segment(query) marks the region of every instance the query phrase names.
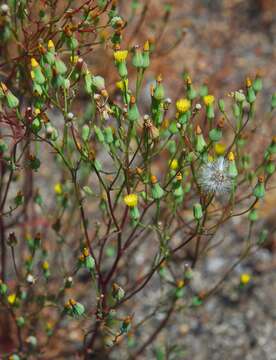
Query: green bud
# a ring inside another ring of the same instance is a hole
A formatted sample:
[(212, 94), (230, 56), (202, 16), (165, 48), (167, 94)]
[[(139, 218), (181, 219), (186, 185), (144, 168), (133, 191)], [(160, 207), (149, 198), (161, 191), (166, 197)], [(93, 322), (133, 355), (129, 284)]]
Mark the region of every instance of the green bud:
[(187, 112), (183, 113), (180, 114), (178, 120), (178, 122), (182, 125), (186, 124), (188, 121), (190, 113), (188, 110)]
[(201, 86), (199, 90), (199, 93), (201, 97), (203, 97), (207, 95), (208, 95), (208, 86), (205, 84), (201, 85)]
[(157, 182), (152, 185), (152, 196), (154, 200), (156, 200), (161, 199), (164, 195), (165, 192), (164, 191), (161, 187), (159, 183)]
[(132, 63), (134, 67), (138, 68), (142, 68), (144, 64), (144, 61), (142, 53), (140, 49), (139, 48), (135, 48), (133, 57), (132, 59)]
[(140, 218), (140, 214), (138, 209), (137, 206), (133, 206), (135, 207), (131, 207), (130, 210), (130, 218), (135, 221), (139, 219)]
[(262, 90), (262, 79), (258, 76), (257, 75), (253, 82), (253, 88), (256, 93), (257, 93)]
[(196, 137), (196, 151), (201, 153), (202, 152), (204, 151), (206, 147), (206, 143), (204, 139), (203, 134), (197, 134)]
[(63, 75), (67, 72), (67, 68), (63, 61), (59, 58), (56, 58), (55, 61), (55, 66), (57, 73), (57, 74), (62, 75)]
[(213, 119), (215, 116), (214, 112), (214, 108), (213, 105), (207, 105), (206, 110), (206, 115), (208, 119)]
[(187, 98), (192, 101), (193, 100), (196, 98), (197, 94), (197, 93), (192, 85), (189, 85), (187, 89)]
[(262, 176), (260, 176), (258, 180), (258, 182), (255, 187), (253, 191), (253, 195), (258, 199), (263, 198), (265, 195), (265, 191), (264, 180)]
[(165, 93), (164, 88), (162, 84), (161, 80), (161, 78), (159, 82), (159, 80), (156, 81), (156, 85), (154, 89), (153, 96), (156, 100), (161, 101), (164, 99), (165, 95)]
[(225, 103), (223, 99), (220, 99), (218, 102), (218, 106), (220, 111), (223, 113), (225, 112)]
[(143, 63), (142, 67), (145, 69), (149, 67), (150, 63), (150, 60), (149, 51), (144, 51), (142, 55), (143, 57)]
[(241, 114), (240, 107), (238, 104), (234, 103), (232, 107), (233, 114), (236, 119), (239, 119)]
[(254, 222), (258, 220), (258, 214), (257, 209), (253, 208), (249, 213), (248, 217), (251, 222)]
[(97, 138), (100, 143), (105, 143), (105, 138), (103, 133), (100, 128), (95, 125), (94, 126), (95, 133)]
[(24, 197), (22, 193), (22, 192), (19, 191), (15, 197), (14, 201), (16, 206), (22, 205), (23, 203)]
[(92, 85), (96, 90), (100, 91), (105, 89), (105, 81), (103, 77), (96, 75), (98, 76), (92, 76)]
[(7, 294), (8, 288), (6, 284), (0, 280), (0, 295), (2, 295), (2, 296)]
[(16, 322), (19, 327), (23, 327), (25, 323), (25, 321), (24, 317), (20, 316), (21, 317), (16, 318)]
[(126, 62), (124, 61), (117, 63), (117, 66), (120, 77), (123, 78), (127, 77), (128, 73), (127, 66), (126, 67)]
[(43, 90), (41, 86), (37, 83), (34, 83), (33, 86), (33, 90), (34, 94), (41, 96), (43, 92)]
[(270, 175), (272, 175), (275, 171), (275, 163), (272, 161), (268, 161), (265, 166), (265, 171)]
[(86, 94), (91, 94), (92, 92), (92, 76), (90, 72), (86, 72), (86, 74), (84, 75), (84, 79), (85, 91), (88, 93)]
[(267, 229), (262, 229), (259, 235), (258, 242), (259, 245), (262, 244), (267, 240), (269, 232)]
[(236, 165), (235, 160), (231, 160), (233, 161), (229, 161), (229, 163), (228, 172), (230, 177), (234, 178), (238, 175), (238, 171)]
[(171, 121), (171, 122), (169, 126), (169, 132), (172, 134), (176, 134), (180, 131), (179, 130), (177, 126), (177, 122), (175, 121)]
[(7, 92), (5, 94), (6, 99), (8, 107), (12, 109), (18, 107), (19, 105), (19, 101), (15, 95), (13, 95), (13, 93), (9, 90), (7, 90)]
[(84, 142), (87, 142), (89, 140), (90, 134), (90, 129), (88, 125), (86, 124), (84, 124), (82, 128), (82, 138)]
[(272, 95), (271, 102), (271, 111), (275, 109), (276, 107), (276, 92)]
[(0, 138), (0, 154), (2, 154), (8, 150), (8, 146), (7, 145), (2, 138), (1, 140)]
[(238, 103), (243, 103), (246, 99), (245, 94), (244, 96), (243, 92), (239, 91), (235, 91), (234, 96), (234, 100)]
[(113, 136), (113, 132), (111, 127), (107, 127), (104, 129), (105, 141), (108, 144), (112, 144), (114, 140)]
[(112, 286), (112, 296), (115, 300), (120, 301), (124, 298), (125, 294), (125, 292), (122, 287), (121, 287), (118, 285), (114, 283)]
[(37, 116), (37, 118), (36, 116), (32, 122), (31, 127), (32, 131), (36, 134), (41, 130), (42, 126), (41, 120), (40, 117)]
[(133, 122), (137, 122), (139, 120), (140, 116), (140, 115), (136, 102), (132, 103), (130, 100), (131, 103), (130, 108), (128, 112), (128, 117), (129, 121)]
[(34, 76), (33, 81), (41, 85), (45, 83), (46, 80), (44, 75), (43, 74), (40, 66), (36, 66), (33, 70), (33, 72)]
[(222, 137), (222, 130), (219, 128), (216, 128), (212, 129), (209, 133), (209, 137), (211, 141), (215, 142), (219, 141)]
[(53, 52), (49, 51), (44, 54), (46, 55), (43, 55), (43, 60), (50, 65), (54, 65), (55, 61), (55, 56)]
[(252, 86), (248, 87), (247, 91), (247, 95), (246, 97), (249, 104), (251, 104), (255, 102), (256, 98), (256, 96), (254, 90)]
[(194, 203), (193, 210), (194, 218), (198, 221), (202, 218), (203, 214), (202, 209), (202, 207), (200, 203), (196, 203), (195, 205)]

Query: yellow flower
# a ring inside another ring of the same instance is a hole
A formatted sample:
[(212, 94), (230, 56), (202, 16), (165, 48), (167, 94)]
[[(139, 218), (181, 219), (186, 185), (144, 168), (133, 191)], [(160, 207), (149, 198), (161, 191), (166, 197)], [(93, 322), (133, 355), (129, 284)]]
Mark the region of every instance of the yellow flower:
[(230, 161), (234, 161), (235, 159), (234, 153), (232, 152), (231, 151), (228, 155), (228, 160)]
[(61, 183), (56, 183), (54, 187), (54, 192), (58, 195), (62, 194), (62, 187)]
[(34, 111), (35, 115), (39, 115), (41, 112), (42, 111), (38, 108), (34, 108), (36, 109)]
[(249, 283), (251, 279), (251, 278), (250, 274), (246, 273), (242, 273), (244, 274), (241, 274), (240, 279), (241, 284), (245, 285)]
[(207, 95), (203, 97), (204, 104), (207, 106), (212, 105), (214, 103), (215, 99), (213, 95)]
[(49, 40), (48, 43), (48, 49), (55, 48), (55, 46), (52, 40)]
[(9, 295), (8, 298), (8, 303), (12, 305), (15, 303), (16, 299), (17, 298), (15, 293), (13, 293)]
[(175, 170), (178, 168), (178, 160), (177, 159), (173, 159), (170, 163), (170, 169)]
[(125, 91), (125, 89), (128, 89), (128, 79), (124, 79), (126, 80), (123, 80), (116, 82), (116, 87), (122, 91)]
[(45, 271), (49, 269), (49, 263), (46, 261), (45, 260), (42, 264), (43, 271), (44, 269)]
[(216, 155), (220, 156), (224, 154), (226, 149), (226, 145), (222, 143), (216, 143), (214, 146), (214, 148)]
[(126, 60), (128, 53), (128, 51), (126, 50), (118, 50), (114, 52), (114, 58), (116, 62), (124, 62)]
[(35, 58), (31, 58), (31, 67), (34, 68), (38, 67), (39, 65), (36, 59)]
[(76, 64), (78, 61), (79, 60), (79, 56), (75, 55), (74, 56), (70, 56), (70, 60), (72, 64)]
[(129, 207), (133, 207), (137, 206), (138, 200), (138, 196), (135, 194), (129, 194), (124, 197), (124, 201), (125, 205)]
[(190, 109), (191, 105), (191, 104), (190, 100), (186, 99), (187, 98), (181, 98), (183, 99), (179, 99), (176, 103), (176, 107), (177, 109), (180, 113), (184, 113), (186, 112)]

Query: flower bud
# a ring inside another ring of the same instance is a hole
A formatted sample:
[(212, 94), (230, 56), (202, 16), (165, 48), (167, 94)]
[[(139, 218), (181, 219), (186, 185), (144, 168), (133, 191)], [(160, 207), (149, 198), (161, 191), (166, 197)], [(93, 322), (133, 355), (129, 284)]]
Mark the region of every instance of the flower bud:
[(199, 221), (202, 217), (203, 216), (202, 207), (200, 203), (195, 203), (197, 204), (194, 204), (193, 208), (193, 212), (195, 220)]

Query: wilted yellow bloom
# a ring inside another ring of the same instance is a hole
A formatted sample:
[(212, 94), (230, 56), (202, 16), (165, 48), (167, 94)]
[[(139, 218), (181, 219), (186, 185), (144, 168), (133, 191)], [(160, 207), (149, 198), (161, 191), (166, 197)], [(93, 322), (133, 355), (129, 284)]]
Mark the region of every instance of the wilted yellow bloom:
[(215, 99), (213, 95), (207, 95), (203, 97), (204, 104), (207, 106), (212, 105), (214, 103)]
[(39, 64), (35, 58), (31, 58), (31, 67), (34, 68), (38, 67), (39, 65)]
[(114, 52), (114, 58), (116, 62), (122, 62), (126, 60), (128, 53), (128, 51), (126, 50), (118, 50)]
[(129, 194), (124, 197), (124, 201), (125, 205), (129, 207), (133, 207), (137, 206), (138, 200), (138, 196), (135, 194)]
[(170, 163), (170, 169), (175, 170), (178, 168), (178, 160), (177, 159), (173, 159)]
[(251, 278), (250, 274), (246, 273), (242, 273), (244, 274), (241, 274), (240, 278), (240, 282), (244, 285), (248, 284), (250, 282)]
[(7, 299), (8, 299), (8, 303), (12, 305), (15, 303), (16, 299), (16, 295), (17, 294), (13, 293), (9, 295)]
[(57, 195), (63, 194), (62, 193), (62, 187), (61, 183), (56, 183), (54, 187), (54, 190)]
[(216, 155), (220, 156), (224, 154), (226, 149), (226, 145), (222, 143), (216, 143), (214, 146), (214, 148)]
[(186, 99), (187, 98), (181, 98), (183, 99), (179, 99), (176, 103), (176, 107), (177, 109), (180, 113), (184, 113), (186, 112), (190, 109), (191, 105), (191, 104), (190, 100)]

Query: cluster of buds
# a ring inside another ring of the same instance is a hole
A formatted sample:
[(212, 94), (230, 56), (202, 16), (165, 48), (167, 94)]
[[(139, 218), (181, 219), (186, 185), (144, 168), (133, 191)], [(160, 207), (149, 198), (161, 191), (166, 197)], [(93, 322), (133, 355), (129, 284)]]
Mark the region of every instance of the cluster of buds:
[(81, 303), (77, 302), (73, 299), (69, 299), (67, 303), (64, 306), (64, 311), (67, 315), (78, 318), (84, 315), (85, 311), (85, 308)]
[(91, 271), (93, 270), (95, 266), (95, 262), (89, 251), (85, 246), (82, 251), (82, 253), (79, 257), (79, 263), (78, 261), (79, 267), (87, 268), (90, 272)]

